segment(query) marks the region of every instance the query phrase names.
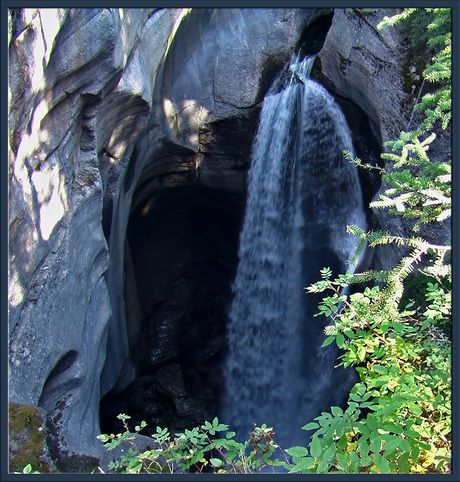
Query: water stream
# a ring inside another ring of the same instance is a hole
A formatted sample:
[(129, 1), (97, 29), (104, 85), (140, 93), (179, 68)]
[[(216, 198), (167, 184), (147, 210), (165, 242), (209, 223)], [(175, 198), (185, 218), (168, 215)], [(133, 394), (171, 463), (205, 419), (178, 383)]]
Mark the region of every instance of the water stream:
[(265, 423), (275, 429), (275, 440), (284, 447), (308, 443), (308, 434), (301, 430), (302, 426), (343, 398), (352, 383), (334, 368), (336, 353), (333, 348), (319, 350), (324, 337), (322, 319), (312, 316), (316, 312), (317, 300), (308, 298), (303, 288), (320, 277), (319, 269), (329, 265), (337, 272), (347, 268), (347, 261), (357, 242), (345, 232), (346, 224), (357, 224), (365, 228), (365, 219), (360, 185), (355, 167), (343, 159), (343, 149), (353, 151), (350, 133), (343, 114), (325, 88), (309, 78), (313, 57), (301, 61), (294, 57), (287, 72), (275, 81), (265, 98), (253, 147), (251, 167), (248, 176), (248, 195), (245, 217), (240, 237), (239, 264), (233, 288), (234, 295), (227, 332), (229, 351), (224, 370), (225, 387), (220, 418), (234, 430), (240, 440), (245, 440), (255, 424)]

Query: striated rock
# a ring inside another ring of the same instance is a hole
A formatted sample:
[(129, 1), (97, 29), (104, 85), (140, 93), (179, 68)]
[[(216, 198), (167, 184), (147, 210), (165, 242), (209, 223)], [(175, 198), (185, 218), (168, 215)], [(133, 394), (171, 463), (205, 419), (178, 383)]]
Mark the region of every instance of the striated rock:
[[(32, 10), (11, 11), (10, 20), (10, 171), (9, 193), (10, 239), (9, 323), (10, 335), (10, 400), (37, 405), (45, 411), (48, 423), (54, 426), (54, 435), (49, 431), (48, 443), (58, 450), (90, 455), (100, 452), (101, 447), (96, 439), (99, 429), (100, 378), (107, 351), (107, 337), (113, 311), (104, 274), (109, 264), (109, 254), (101, 223), (105, 192), (114, 195), (114, 182), (123, 171), (123, 162), (107, 169), (106, 165), (122, 157), (124, 151), (132, 148), (135, 135), (147, 120), (150, 98), (144, 98), (150, 84), (150, 73), (139, 76), (133, 46), (140, 47), (140, 34), (149, 18), (149, 12), (144, 10), (127, 10), (122, 23), (119, 11), (106, 9)], [(101, 149), (109, 150), (115, 155), (105, 164)], [(165, 15), (172, 24), (176, 10)]]
[(402, 69), (405, 57), (401, 49), (401, 39), (396, 30), (387, 28), (378, 31), (377, 26), (384, 16), (392, 13), (387, 10), (382, 11), (378, 9), (365, 15), (358, 9), (337, 9), (324, 45), (318, 57), (321, 65), (322, 75), (318, 78), (330, 91), (351, 101), (363, 110), (370, 121), (373, 134), (379, 142), (384, 142), (397, 136), (404, 121), (404, 114), (401, 107), (405, 93), (402, 87)]
[[(132, 382), (136, 368), (128, 354), (134, 347), (145, 315), (135, 283), (127, 282), (133, 274), (129, 244), (125, 241), (130, 211), (153, 194), (181, 184), (200, 183), (230, 194), (220, 194), (224, 211), (244, 208), (244, 171), (248, 165), (250, 144), (257, 120), (251, 109), (263, 99), (264, 91), (291, 52), (312, 11), (283, 9), (271, 11), (250, 10), (114, 9), (14, 9), (9, 12), (9, 120), (10, 126), (9, 179), (10, 269), (9, 276), (10, 400), (37, 405), (45, 411), (49, 428), (48, 442), (58, 451), (92, 455), (100, 453), (98, 413), (100, 397), (112, 389), (117, 381), (120, 388)], [(199, 147), (200, 139), (226, 135), (225, 129), (235, 132), (235, 144), (245, 135), (244, 146), (234, 155), (230, 144), (225, 151)], [(230, 250), (223, 235), (217, 242), (223, 252)], [(222, 119), (227, 125), (224, 130), (211, 124)], [(232, 194), (235, 190), (241, 193), (235, 204)]]

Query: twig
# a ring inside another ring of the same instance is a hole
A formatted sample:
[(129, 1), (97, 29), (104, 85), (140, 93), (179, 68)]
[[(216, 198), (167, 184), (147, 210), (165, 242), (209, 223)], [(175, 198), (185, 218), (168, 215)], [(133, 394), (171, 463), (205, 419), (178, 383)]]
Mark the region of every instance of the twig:
[(418, 105), (421, 93), (423, 89), (425, 81), (425, 79), (423, 79), (418, 95), (414, 105), (410, 119), (407, 125), (406, 130), (408, 130), (413, 119), (414, 114), (416, 106)]

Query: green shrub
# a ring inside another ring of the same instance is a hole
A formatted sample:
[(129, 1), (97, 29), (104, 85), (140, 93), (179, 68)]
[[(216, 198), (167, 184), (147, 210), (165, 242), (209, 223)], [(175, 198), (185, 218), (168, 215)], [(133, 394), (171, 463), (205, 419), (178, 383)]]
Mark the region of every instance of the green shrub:
[(167, 429), (157, 427), (156, 432), (152, 435), (154, 448), (141, 452), (136, 445), (136, 435), (147, 425), (144, 421), (131, 433), (126, 422), (130, 417), (122, 413), (117, 417), (122, 420), (126, 432), (116, 435), (103, 434), (98, 437), (108, 450), (112, 450), (126, 440), (131, 444), (131, 448), (117, 462), (110, 462), (109, 470), (121, 473), (146, 473), (151, 474), (174, 473), (182, 473), (187, 471), (221, 473), (256, 473), (268, 468), (274, 468), (284, 463), (273, 457), (278, 447), (273, 438), (273, 429), (264, 425), (255, 428), (250, 434), (250, 438), (242, 444), (234, 440), (235, 432), (228, 431), (228, 426), (220, 423), (217, 418), (200, 426), (172, 436)]

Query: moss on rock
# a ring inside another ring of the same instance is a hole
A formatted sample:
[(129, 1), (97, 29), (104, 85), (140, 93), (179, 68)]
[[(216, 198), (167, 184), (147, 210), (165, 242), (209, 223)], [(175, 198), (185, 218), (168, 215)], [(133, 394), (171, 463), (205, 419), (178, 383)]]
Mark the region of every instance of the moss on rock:
[(21, 472), (26, 465), (30, 464), (33, 470), (44, 473), (52, 471), (52, 468), (46, 457), (46, 450), (44, 430), (43, 425), (44, 421), (38, 409), (30, 405), (15, 403), (9, 403), (9, 472)]

